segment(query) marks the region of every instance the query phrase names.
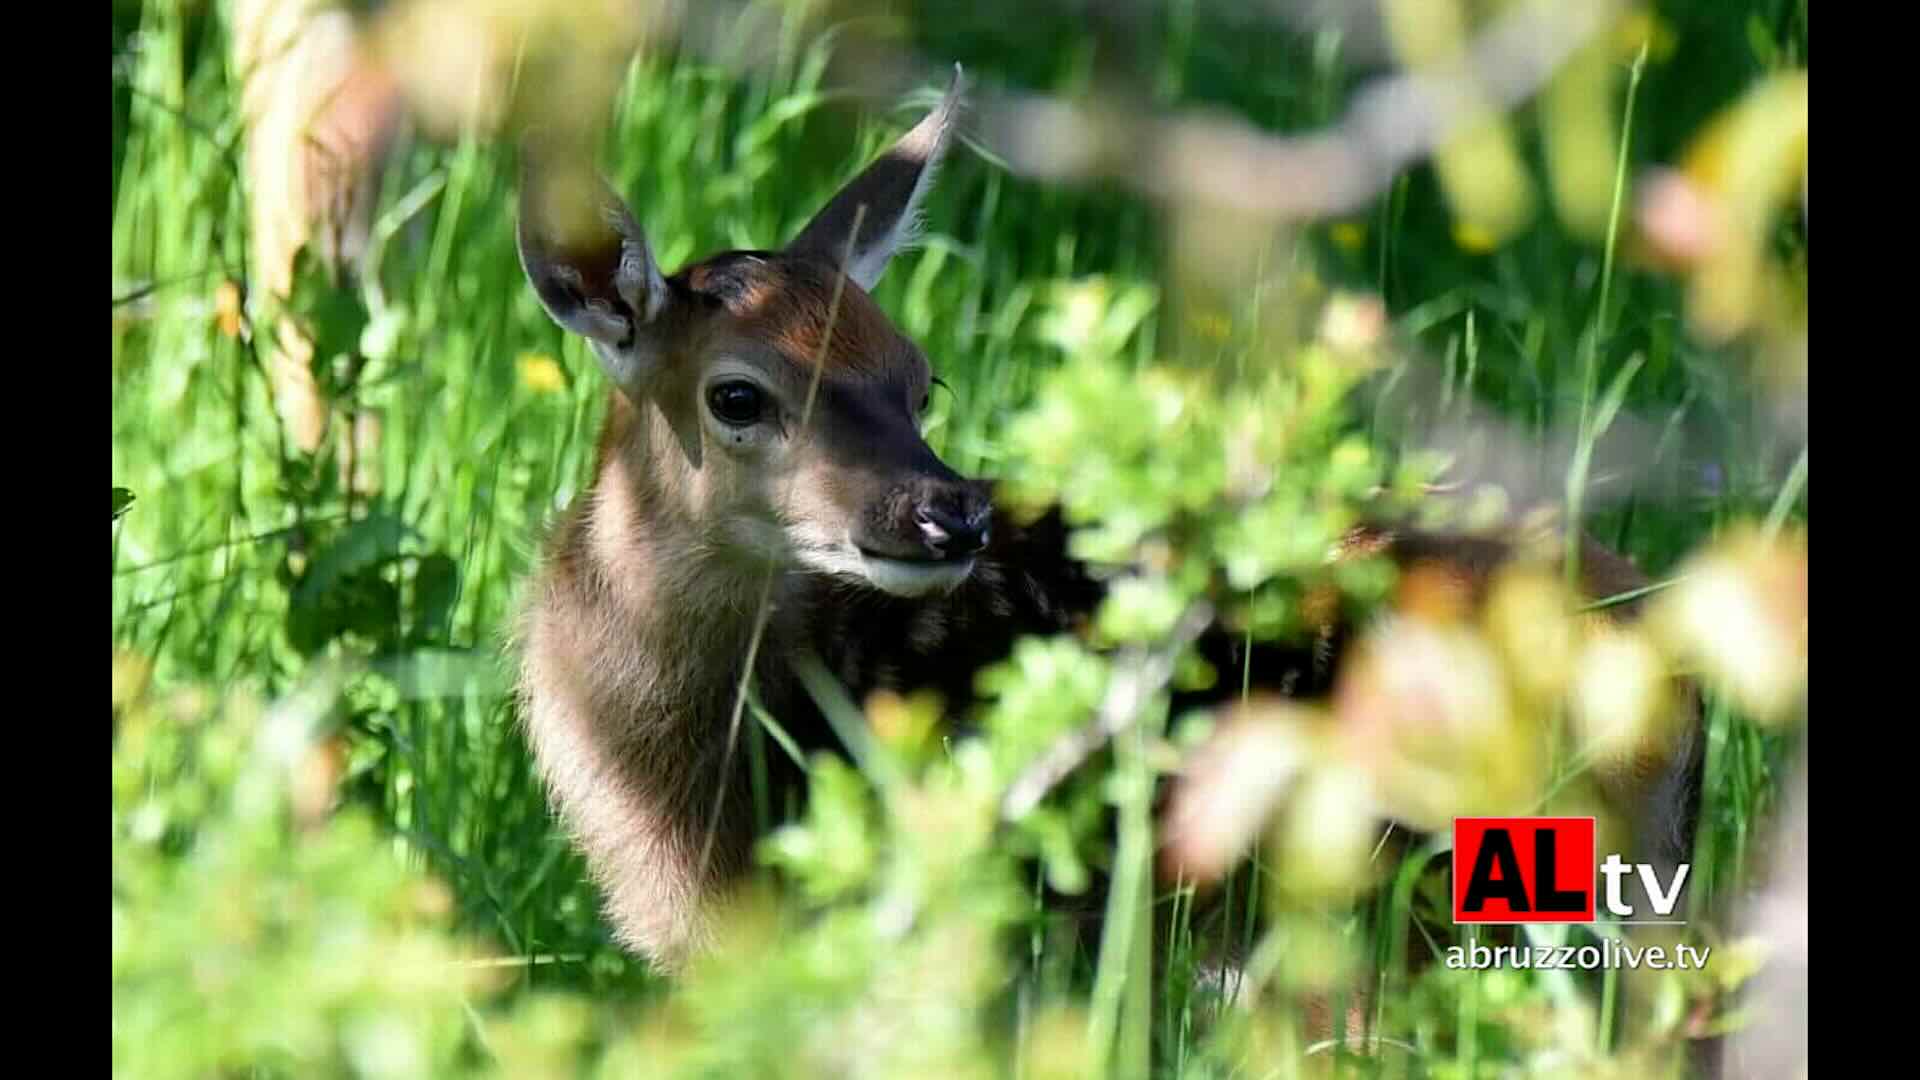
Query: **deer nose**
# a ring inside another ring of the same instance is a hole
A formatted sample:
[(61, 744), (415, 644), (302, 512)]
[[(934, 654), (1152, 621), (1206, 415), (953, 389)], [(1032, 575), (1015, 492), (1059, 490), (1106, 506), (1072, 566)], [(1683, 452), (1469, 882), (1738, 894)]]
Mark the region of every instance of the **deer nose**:
[(937, 558), (958, 559), (976, 554), (986, 546), (990, 538), (991, 506), (985, 499), (971, 492), (927, 499), (916, 509), (915, 520), (924, 542)]

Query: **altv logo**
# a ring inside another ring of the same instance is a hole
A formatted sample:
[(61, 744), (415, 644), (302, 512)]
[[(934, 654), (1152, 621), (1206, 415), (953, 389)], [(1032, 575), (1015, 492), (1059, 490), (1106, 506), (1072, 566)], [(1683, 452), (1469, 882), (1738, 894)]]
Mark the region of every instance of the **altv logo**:
[[(1678, 865), (1670, 882), (1661, 882), (1655, 866), (1628, 863), (1612, 852), (1596, 866), (1596, 819), (1589, 817), (1519, 817), (1515, 818), (1456, 818), (1454, 822), (1453, 871), (1453, 921), (1461, 924), (1592, 923), (1596, 918), (1597, 877), (1605, 880), (1607, 910), (1618, 919), (1639, 922), (1671, 922), (1690, 866)], [(1622, 896), (1622, 879), (1631, 874), (1637, 878), (1652, 909), (1646, 917)]]

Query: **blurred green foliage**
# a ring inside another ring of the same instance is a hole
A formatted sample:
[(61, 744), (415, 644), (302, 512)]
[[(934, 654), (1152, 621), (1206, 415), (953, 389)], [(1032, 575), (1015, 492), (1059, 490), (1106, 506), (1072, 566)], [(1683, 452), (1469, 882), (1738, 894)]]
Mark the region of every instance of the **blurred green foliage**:
[[(1329, 586), (1358, 611), (1378, 604), (1391, 581), (1370, 559), (1328, 566), (1323, 555), (1365, 509), (1437, 510), (1423, 495), (1447, 461), (1410, 452), (1367, 403), (1421, 371), (1531, 433), (1593, 428), (1604, 386), (1669, 433), (1652, 486), (1592, 512), (1590, 526), (1659, 575), (1740, 518), (1804, 519), (1805, 466), (1779, 479), (1796, 445), (1748, 370), (1777, 340), (1706, 341), (1688, 329), (1688, 269), (1613, 258), (1580, 222), (1541, 212), (1491, 247), (1463, 229), (1433, 168), (1402, 175), (1367, 214), (1261, 240), (1283, 297), (1181, 292), (1171, 273), (1178, 228), (1132, 195), (1039, 186), (957, 153), (934, 198), (925, 248), (897, 264), (875, 294), (954, 392), (935, 396), (928, 438), (955, 468), (1003, 476), (1021, 508), (1061, 503), (1082, 553), (1118, 583), (1091, 639), (1030, 640), (978, 679), (987, 701), (976, 738), (949, 741), (919, 699), (867, 702), (872, 758), (814, 760), (808, 809), (762, 847), (776, 882), (741, 899), (722, 950), (667, 987), (611, 946), (577, 859), (553, 825), (517, 734), (498, 658), (541, 523), (581, 490), (606, 392), (590, 359), (540, 313), (514, 259), (505, 149), (480, 135), (411, 148), (391, 169), (367, 280), (339, 282), (309, 266), (285, 307), (318, 342), (316, 372), (341, 409), (383, 416), (379, 447), (363, 462), (340, 420), (319, 455), (289, 451), (261, 378), (265, 331), (282, 307), (220, 291), (248, 281), (241, 127), (221, 5), (126, 3), (114, 15), (114, 1061), (124, 1075), (1243, 1075), (1246, 1065), (1314, 1072), (1344, 1055), (1303, 1045), (1291, 1006), (1357, 970), (1375, 978), (1376, 1065), (1438, 1076), (1663, 1074), (1749, 960), (1737, 949), (1711, 977), (1665, 979), (1644, 995), (1656, 1015), (1615, 1045), (1614, 982), (1436, 969), (1402, 983), (1382, 974), (1419, 941), (1415, 917), (1445, 904), (1415, 851), (1366, 896), (1334, 904), (1274, 889), (1271, 859), (1339, 844), (1351, 808), (1334, 770), (1303, 790), (1305, 837), (1277, 829), (1200, 927), (1190, 891), (1154, 887), (1153, 785), (1215, 728), (1151, 696), (1103, 752), (1009, 822), (1005, 796), (1037, 760), (1101, 711), (1127, 650), (1158, 646), (1197, 601), (1260, 640), (1298, 631), (1308, 598)], [(688, 55), (649, 53), (626, 73), (606, 156), (668, 267), (723, 247), (764, 247), (788, 235), (902, 118), (852, 116), (826, 77), (836, 39), (789, 11), (769, 67), (741, 72)], [(992, 3), (909, 7), (909, 40), (984, 77), (1066, 93), (1136, 75), (1161, 104), (1227, 106), (1269, 131), (1326, 125), (1360, 81), (1392, 64), (1385, 47), (1348, 59), (1340, 35), (1288, 33), (1227, 4), (1173, 3), (1119, 13)], [(1805, 4), (1635, 7), (1585, 74), (1617, 124), (1630, 63), (1647, 48), (1625, 171), (1686, 159), (1703, 130), (1769, 77), (1806, 70)], [(1716, 700), (1697, 885), (1709, 899), (1743, 887), (1790, 739)], [(1554, 117), (1584, 114), (1550, 98), (1513, 118), (1518, 160), (1553, 191)], [(1231, 1008), (1202, 940), (1247, 944), (1253, 1008)], [(1092, 940), (1038, 902), (1044, 890), (1084, 897), (1097, 874), (1112, 884)], [(1792, 214), (1765, 238), (1804, 308), (1805, 225)], [(1674, 610), (1710, 623), (1749, 597), (1736, 588)], [(1741, 701), (1741, 657), (1703, 649), (1702, 660)], [(1181, 665), (1177, 680), (1238, 679)]]

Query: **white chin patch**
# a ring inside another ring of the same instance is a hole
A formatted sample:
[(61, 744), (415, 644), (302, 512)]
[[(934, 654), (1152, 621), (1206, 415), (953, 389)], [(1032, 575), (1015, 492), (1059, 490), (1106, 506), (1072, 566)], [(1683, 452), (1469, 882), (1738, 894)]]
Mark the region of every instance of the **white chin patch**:
[(974, 568), (974, 558), (953, 562), (928, 562), (891, 559), (860, 551), (857, 556), (861, 573), (870, 584), (883, 591), (900, 597), (915, 597), (952, 590), (966, 580)]
[(976, 567), (974, 558), (951, 562), (939, 562), (893, 559), (867, 552), (850, 543), (841, 544), (796, 546), (794, 553), (799, 563), (810, 570), (842, 580), (860, 583), (892, 595), (909, 598), (950, 591), (963, 583)]

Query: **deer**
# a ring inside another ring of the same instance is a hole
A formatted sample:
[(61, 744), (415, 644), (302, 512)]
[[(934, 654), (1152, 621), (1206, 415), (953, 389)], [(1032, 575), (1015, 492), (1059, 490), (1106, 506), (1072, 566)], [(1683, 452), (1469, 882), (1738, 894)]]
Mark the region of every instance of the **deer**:
[[(285, 301), (294, 289), (297, 257), (304, 247), (332, 274), (361, 271), (382, 170), (405, 141), (410, 105), (397, 77), (376, 56), (351, 12), (289, 0), (239, 0), (232, 9), (230, 46), (246, 119), (245, 162), (252, 286)], [(364, 465), (378, 443), (379, 417), (368, 411), (340, 417), (311, 370), (314, 346), (292, 319), (281, 319), (267, 346), (267, 369), (275, 406), (290, 447), (303, 454), (316, 454), (327, 444), (330, 427), (347, 426), (351, 451), (342, 458), (360, 464), (346, 480), (365, 489), (377, 473)]]
[[(725, 251), (664, 274), (633, 211), (591, 167), (567, 162), (532, 135), (522, 139), (517, 244), (522, 269), (547, 316), (586, 343), (611, 385), (590, 487), (550, 525), (513, 629), (521, 723), (553, 808), (583, 855), (618, 943), (665, 974), (680, 972), (715, 944), (717, 907), (748, 871), (755, 829), (738, 740), (747, 685), (803, 749), (836, 746), (796, 668), (814, 657), (858, 699), (875, 688), (935, 688), (952, 707), (969, 699), (973, 670), (1007, 653), (1018, 635), (1070, 631), (1100, 602), (1102, 583), (1067, 554), (1067, 529), (1056, 512), (1026, 523), (997, 511), (992, 484), (955, 473), (927, 446), (918, 421), (934, 376), (927, 358), (870, 296), (892, 257), (915, 237), (925, 197), (949, 149), (967, 81), (958, 67), (940, 104), (850, 180), (781, 249)], [(1460, 542), (1382, 526), (1366, 534), (1405, 565), (1438, 563), (1481, 583), (1505, 555), (1496, 541)], [(1646, 584), (1631, 563), (1586, 540), (1585, 587), (1603, 597)], [(1685, 830), (1684, 767), (1629, 793), (1658, 807), (1657, 828)], [(1321, 669), (1272, 649), (1255, 654), (1255, 680), (1273, 686)], [(1227, 661), (1236, 637), (1215, 632), (1201, 644)], [(792, 767), (776, 783), (804, 781)]]

